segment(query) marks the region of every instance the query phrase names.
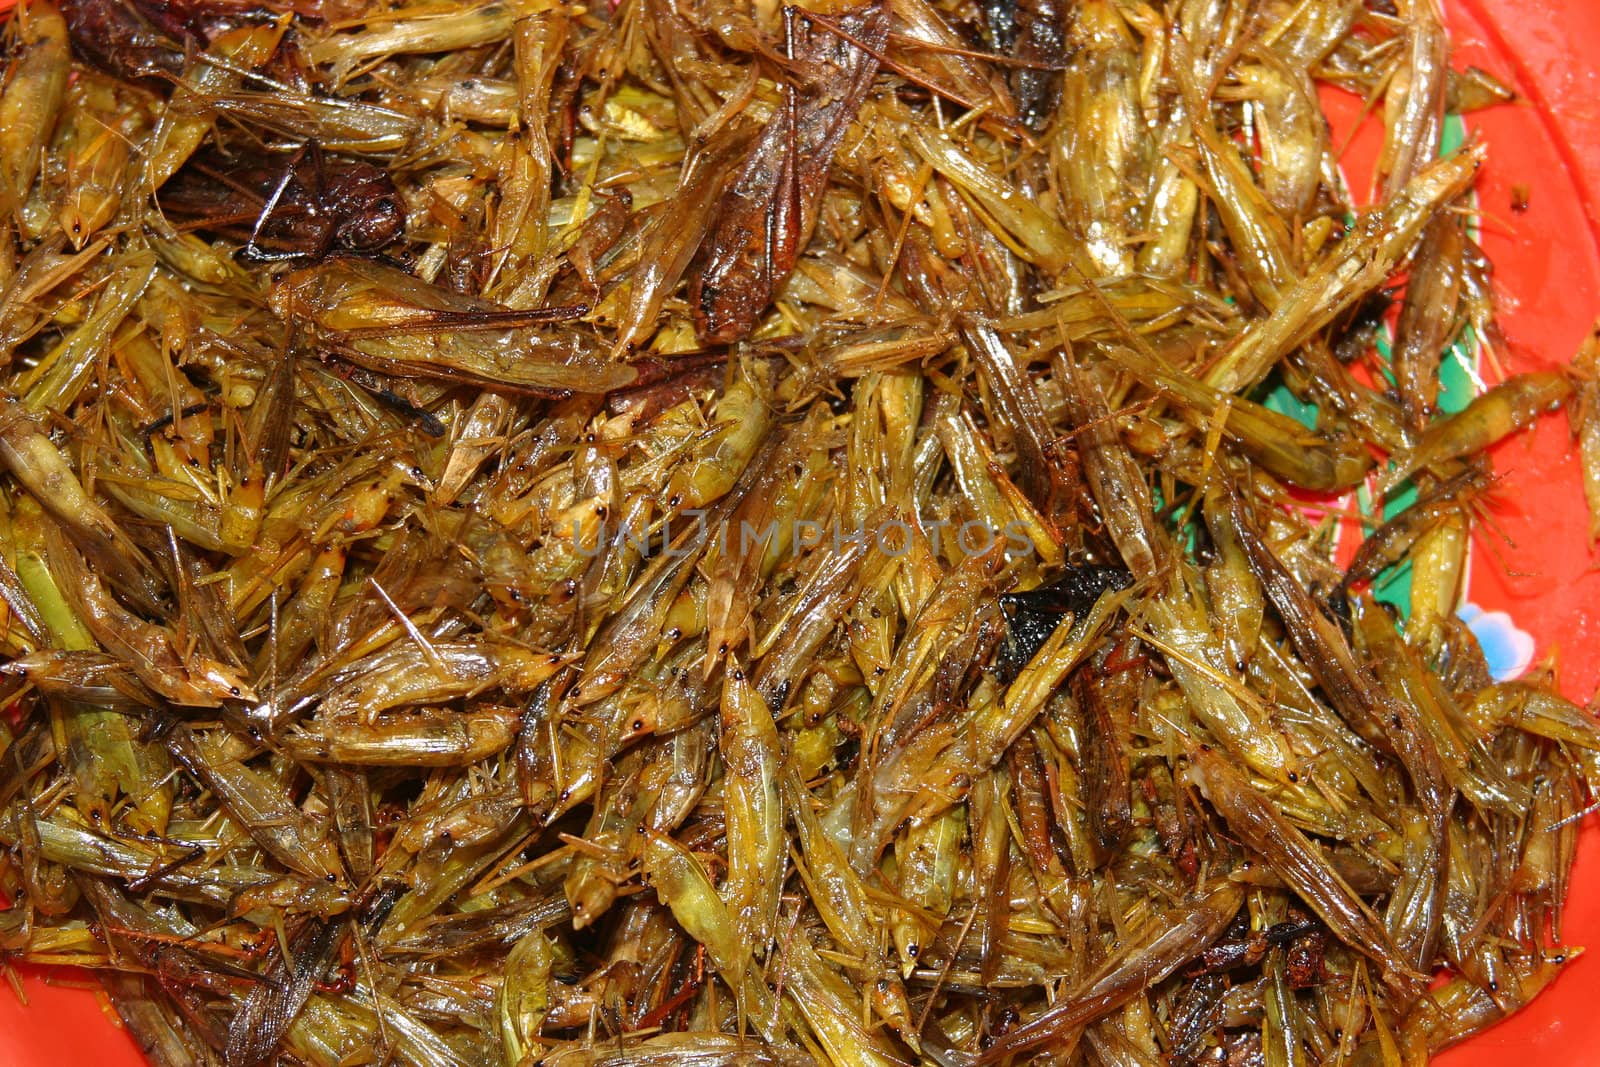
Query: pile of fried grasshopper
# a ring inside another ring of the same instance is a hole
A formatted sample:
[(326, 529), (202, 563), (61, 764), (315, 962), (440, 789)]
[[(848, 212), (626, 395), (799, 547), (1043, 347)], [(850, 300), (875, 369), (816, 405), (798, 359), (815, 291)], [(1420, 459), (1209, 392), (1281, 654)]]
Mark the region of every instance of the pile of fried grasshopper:
[[(1543, 668), (1500, 684), (1456, 611), (1468, 543), (1496, 488), (1486, 449), (1566, 404), (1585, 454), (1600, 458), (1599, 361), (1507, 378), (1452, 415), (1440, 411), (1440, 371), (1469, 343), (1495, 344), (1490, 271), (1470, 221), (1480, 142), (1439, 155), (1444, 119), (1509, 98), (1489, 75), (1458, 68), (1430, 0), (881, 0), (861, 6), (696, 0), (376, 4), (362, 0), (31, 0), (8, 18), (0, 106), (0, 672), (0, 960), (17, 986), (35, 964), (89, 967), (153, 1064), (683, 1065), (1411, 1066), (1527, 1004), (1574, 954), (1559, 936), (1579, 820), (1600, 780), (1600, 730)], [(1322, 100), (1363, 100), (1384, 132), (1372, 188), (1347, 189)], [(1381, 516), (1336, 566), (1332, 538), (1362, 485)], [(1403, 566), (1413, 593), (1405, 619), (1373, 596)]]

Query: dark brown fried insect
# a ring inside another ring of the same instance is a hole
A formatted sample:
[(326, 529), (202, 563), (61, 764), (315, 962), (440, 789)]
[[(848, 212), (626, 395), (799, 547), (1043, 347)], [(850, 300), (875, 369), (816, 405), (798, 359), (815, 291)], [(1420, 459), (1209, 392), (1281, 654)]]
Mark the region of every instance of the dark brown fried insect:
[(1061, 68), (1067, 57), (1066, 25), (1072, 16), (1071, 8), (1054, 0), (1023, 0), (1015, 4), (1015, 19), (1018, 58), (1023, 61), (1012, 75), (1021, 120), (1031, 129), (1041, 131), (1055, 115), (1060, 99), (1062, 75)]
[(403, 205), (390, 175), (368, 162), (329, 159), (314, 143), (280, 160), (243, 161), (210, 154), (194, 159), (161, 188), (158, 200), (164, 214), (199, 231), (243, 242), (243, 256), (264, 261), (287, 259), (319, 259), (336, 252), (377, 253), (402, 235), (405, 222)]
[(705, 343), (732, 342), (748, 334), (810, 239), (825, 192), (833, 157), (876, 73), (890, 23), (887, 6), (875, 4), (846, 13), (838, 28), (818, 24), (795, 8), (785, 8), (785, 45), (790, 66), (780, 107), (752, 147), (717, 206), (717, 217), (701, 251), (702, 266), (691, 277), (689, 296), (699, 335)]
[(71, 33), (75, 49), (88, 61), (104, 71), (129, 80), (155, 85), (160, 85), (164, 76), (177, 76), (183, 69), (183, 42), (153, 23), (140, 6), (128, 0), (62, 0), (59, 6)]

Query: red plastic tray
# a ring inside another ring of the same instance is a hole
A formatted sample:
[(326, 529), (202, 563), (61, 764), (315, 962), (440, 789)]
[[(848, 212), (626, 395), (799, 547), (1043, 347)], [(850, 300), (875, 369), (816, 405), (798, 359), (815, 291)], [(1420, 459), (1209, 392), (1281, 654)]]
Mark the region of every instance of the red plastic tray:
[[(1505, 373), (1567, 361), (1600, 314), (1600, 65), (1600, 5), (1593, 0), (1441, 0), (1456, 36), (1455, 62), (1483, 67), (1515, 85), (1523, 100), (1470, 118), (1492, 149), (1479, 187), (1484, 244), (1496, 264), (1507, 349), (1500, 354)], [(1497, 520), (1509, 543), (1492, 538), (1475, 545), (1469, 598), (1487, 612), (1503, 612), (1533, 639), (1536, 658), (1557, 657), (1568, 696), (1586, 702), (1600, 685), (1600, 572), (1587, 544), (1587, 516), (1564, 418), (1546, 419), (1532, 435), (1502, 445), (1494, 458), (1504, 480)], [(1573, 963), (1549, 991), (1521, 1014), (1441, 1057), (1443, 1067), (1502, 1067), (1503, 1063), (1600, 1063), (1600, 892), (1600, 831), (1592, 821), (1584, 833), (1565, 929), (1568, 941), (1597, 949)], [(23, 977), (28, 1006), (0, 988), (0, 1065), (19, 1067), (142, 1067), (144, 1060), (86, 974), (28, 970)], [(1348, 174), (1364, 174), (1376, 152), (1375, 137), (1358, 137), (1346, 157)], [(1513, 211), (1513, 189), (1522, 185), (1532, 192), (1525, 212)], [(1354, 104), (1334, 116), (1353, 120)]]

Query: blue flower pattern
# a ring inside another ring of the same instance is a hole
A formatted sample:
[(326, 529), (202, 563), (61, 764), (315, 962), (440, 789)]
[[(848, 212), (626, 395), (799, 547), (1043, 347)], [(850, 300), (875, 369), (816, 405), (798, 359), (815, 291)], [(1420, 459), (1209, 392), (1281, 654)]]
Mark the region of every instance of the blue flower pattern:
[(1536, 646), (1531, 635), (1518, 627), (1507, 613), (1498, 611), (1488, 612), (1471, 602), (1461, 605), (1457, 616), (1466, 623), (1476, 637), (1486, 657), (1492, 677), (1498, 682), (1513, 680), (1522, 675), (1531, 664)]

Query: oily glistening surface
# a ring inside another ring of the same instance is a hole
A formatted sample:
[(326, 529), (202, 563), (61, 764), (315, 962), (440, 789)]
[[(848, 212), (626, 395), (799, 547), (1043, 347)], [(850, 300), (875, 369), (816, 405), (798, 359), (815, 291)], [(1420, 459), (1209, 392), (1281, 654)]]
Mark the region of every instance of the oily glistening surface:
[[(1563, 407), (1585, 460), (1600, 459), (1596, 350), (1473, 393), (1501, 338), (1473, 185), (1486, 150), (1457, 117), (1510, 99), (1494, 77), (1450, 63), (1450, 41), (1430, 3), (1230, 2), (745, 7), (635, 0), (597, 7), (39, 3), (10, 18), (0, 113), (0, 439), (6, 724), (0, 736), (0, 943), (11, 961), (89, 966), (153, 1063), (928, 1063), (1279, 1064), (1416, 1062), (1518, 1010), (1567, 964), (1561, 914), (1600, 732), (1541, 664), (1507, 663), (1457, 611), (1470, 536), (1497, 507), (1491, 447)], [(1347, 186), (1323, 107), (1330, 90), (1370, 100), (1383, 136), (1371, 197)], [(1335, 554), (1344, 513), (1369, 516), (1359, 550)]]

